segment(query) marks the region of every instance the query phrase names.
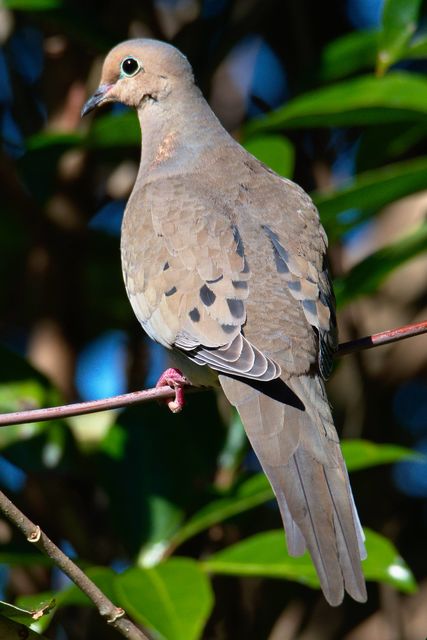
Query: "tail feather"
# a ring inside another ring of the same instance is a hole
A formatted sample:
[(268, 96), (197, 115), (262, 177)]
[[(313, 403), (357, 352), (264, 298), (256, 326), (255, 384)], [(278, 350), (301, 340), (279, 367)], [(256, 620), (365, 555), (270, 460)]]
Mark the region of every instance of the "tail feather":
[(276, 495), (285, 528), (290, 555), (301, 555), (307, 547), (315, 565), (325, 597), (331, 605), (338, 605), (342, 601), (345, 589), (354, 599), (362, 602), (366, 600), (366, 589), (360, 563), (366, 554), (363, 543), (363, 534), (355, 507), (347, 474), (322, 381), (318, 377), (307, 375), (285, 381), (304, 403), (305, 411), (275, 400), (243, 382), (220, 375), (220, 382), (229, 400), (239, 411), (248, 436)]

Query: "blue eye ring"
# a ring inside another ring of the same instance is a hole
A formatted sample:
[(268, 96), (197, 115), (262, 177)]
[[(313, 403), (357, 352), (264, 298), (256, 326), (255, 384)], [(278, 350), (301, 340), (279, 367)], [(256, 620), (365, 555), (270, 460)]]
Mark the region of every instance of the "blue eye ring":
[(139, 72), (141, 68), (141, 64), (137, 59), (132, 56), (127, 56), (120, 62), (120, 76), (130, 78), (134, 76)]

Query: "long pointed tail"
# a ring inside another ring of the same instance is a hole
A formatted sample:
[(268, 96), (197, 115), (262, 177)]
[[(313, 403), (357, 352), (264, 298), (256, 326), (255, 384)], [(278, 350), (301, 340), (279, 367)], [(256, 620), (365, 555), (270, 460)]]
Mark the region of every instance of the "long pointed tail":
[(286, 531), (289, 554), (301, 555), (307, 547), (315, 565), (324, 595), (333, 607), (341, 603), (345, 589), (356, 601), (366, 602), (366, 587), (359, 560), (366, 558), (362, 531), (352, 495), (347, 472), (322, 381), (318, 376), (304, 375), (285, 382), (304, 404), (305, 411), (270, 397), (266, 385), (264, 393), (243, 382), (220, 375), (220, 382), (228, 399), (238, 410), (250, 441), (275, 492)]

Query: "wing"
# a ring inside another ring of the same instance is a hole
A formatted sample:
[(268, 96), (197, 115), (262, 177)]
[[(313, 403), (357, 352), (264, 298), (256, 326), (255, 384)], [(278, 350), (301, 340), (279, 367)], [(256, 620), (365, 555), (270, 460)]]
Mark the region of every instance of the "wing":
[(127, 209), (141, 211), (140, 217), (125, 215), (122, 231), (122, 258), (126, 288), (135, 313), (149, 335), (162, 344), (184, 351), (189, 358), (201, 365), (207, 364), (219, 372), (244, 376), (251, 379), (270, 380), (280, 375), (280, 367), (246, 339), (241, 330), (246, 320), (246, 301), (249, 295), (250, 271), (240, 233), (224, 206), (219, 204), (214, 195), (205, 190), (201, 194), (193, 181), (172, 177), (146, 185), (133, 195)]
[[(326, 262), (327, 240), (326, 235), (320, 223), (318, 213), (310, 198), (297, 184), (276, 175), (249, 155), (244, 165), (247, 169), (248, 201), (244, 212), (238, 219), (239, 228), (247, 250), (247, 258), (253, 274), (245, 335), (260, 348), (266, 350), (272, 358), (277, 353), (284, 374), (306, 373), (316, 363), (322, 377), (327, 378), (332, 366), (333, 354), (337, 345), (335, 302)], [(282, 334), (282, 345), (274, 336), (279, 333), (279, 326)], [(255, 327), (256, 337), (252, 335), (252, 323)], [(273, 301), (267, 307), (262, 301)], [(256, 322), (250, 323), (252, 315)]]

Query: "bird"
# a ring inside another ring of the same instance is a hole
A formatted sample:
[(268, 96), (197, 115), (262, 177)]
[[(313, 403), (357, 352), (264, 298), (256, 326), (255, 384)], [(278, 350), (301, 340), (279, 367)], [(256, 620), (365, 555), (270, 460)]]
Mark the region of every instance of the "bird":
[[(300, 186), (278, 174), (252, 156), (222, 126), (196, 84), (191, 64), (180, 51), (168, 43), (146, 38), (122, 41), (105, 56), (99, 87), (83, 106), (82, 116), (102, 105), (118, 102), (137, 110), (142, 136), (140, 167), (123, 216), (120, 247), (124, 282), (133, 311), (147, 334), (169, 350), (177, 367), (169, 369), (159, 383), (180, 387), (180, 380), (207, 386), (220, 385), (230, 403), (237, 409), (250, 442), (275, 493), (284, 527), (289, 555), (298, 557), (307, 549), (315, 566), (324, 596), (332, 607), (341, 604), (346, 591), (354, 600), (365, 603), (367, 596), (361, 562), (366, 556), (363, 535), (325, 388), (337, 345), (335, 301), (327, 263), (327, 238), (313, 202)], [(174, 410), (182, 407), (182, 396), (177, 395)]]

